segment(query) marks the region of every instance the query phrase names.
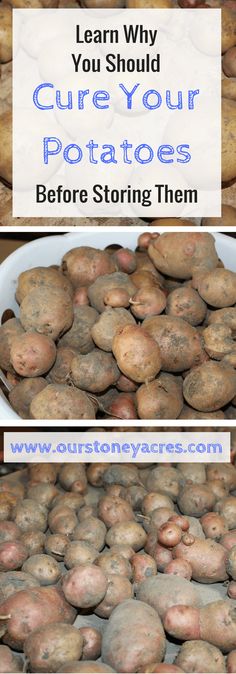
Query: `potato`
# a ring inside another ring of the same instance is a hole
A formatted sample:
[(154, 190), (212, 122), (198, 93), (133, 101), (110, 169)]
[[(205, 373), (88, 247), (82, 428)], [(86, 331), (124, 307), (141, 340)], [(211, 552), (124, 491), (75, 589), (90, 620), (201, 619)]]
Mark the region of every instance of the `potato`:
[[(222, 204), (222, 217), (202, 218), (202, 226), (207, 226), (228, 227), (235, 226), (236, 218), (236, 209), (232, 206), (226, 204)], [(227, 87), (227, 85), (235, 85), (235, 96), (234, 100), (236, 100), (236, 82), (233, 80), (228, 80), (224, 79), (226, 80), (222, 80), (222, 88), (223, 96), (227, 98), (231, 98), (230, 94), (231, 90), (231, 86)], [(228, 87), (228, 92), (226, 91)]]
[(130, 307), (132, 312), (136, 319), (142, 320), (150, 316), (157, 315), (162, 313), (166, 306), (166, 295), (161, 288), (151, 287), (140, 287), (130, 301)]
[[(222, 96), (227, 99), (236, 100), (236, 84), (235, 79), (229, 78), (224, 78), (221, 84)], [(226, 215), (226, 222), (229, 216), (229, 222), (228, 220), (227, 225), (234, 220), (235, 222), (235, 209), (233, 206), (229, 206), (225, 204), (222, 204), (222, 216), (223, 214), (223, 208)], [(215, 218), (207, 218), (209, 219), (203, 218), (202, 223), (203, 225), (203, 220), (215, 220)], [(229, 209), (228, 214), (225, 209)], [(209, 225), (214, 224), (209, 222)], [(208, 224), (206, 221), (204, 224)], [(224, 217), (223, 222), (224, 224)]]
[(0, 326), (0, 367), (4, 370), (13, 372), (13, 368), (11, 364), (10, 357), (10, 352), (12, 343), (14, 339), (24, 333), (23, 327), (21, 326), (20, 321), (16, 318), (12, 318)]
[(135, 553), (131, 561), (133, 573), (133, 583), (140, 583), (148, 577), (157, 575), (157, 565), (155, 560), (149, 555), (144, 552)]
[(44, 548), (46, 553), (58, 561), (62, 561), (65, 554), (66, 549), (69, 543), (68, 537), (64, 534), (48, 534), (45, 540), (45, 544)]
[(53, 366), (47, 376), (47, 382), (55, 384), (70, 384), (71, 380), (70, 372), (71, 370), (71, 365), (73, 358), (77, 355), (77, 351), (69, 347), (62, 347), (57, 349), (56, 358)]
[(235, 603), (229, 600), (225, 601), (220, 600), (208, 604), (199, 610), (188, 606), (176, 606), (168, 609), (164, 618), (164, 627), (166, 631), (177, 639), (186, 640), (199, 639), (207, 641), (217, 647), (224, 653), (230, 652), (234, 647), (236, 636), (236, 629), (234, 617), (235, 613)]
[(215, 463), (206, 465), (206, 475), (207, 479), (210, 483), (209, 485), (211, 489), (211, 480), (221, 480), (225, 488), (230, 491), (236, 489), (236, 473), (235, 469), (233, 465), (229, 463)]
[(162, 372), (155, 380), (141, 386), (139, 388), (136, 394), (137, 406), (139, 418), (144, 419), (177, 419), (183, 406), (183, 402), (180, 384), (179, 380), (171, 374)]
[(115, 335), (118, 330), (122, 328), (126, 325), (135, 325), (135, 321), (130, 312), (123, 308), (108, 308), (102, 312), (93, 325), (91, 331), (92, 338), (96, 345), (97, 346), (105, 351), (112, 351), (112, 342)]
[(0, 672), (4, 674), (11, 673), (16, 673), (23, 672), (23, 661), (21, 657), (16, 655), (6, 646), (0, 644)]
[(119, 464), (112, 464), (106, 468), (103, 474), (103, 483), (106, 485), (111, 485), (115, 484), (117, 485), (121, 485), (125, 487), (138, 484), (140, 482), (139, 473), (137, 467), (129, 464), (123, 466)]
[(183, 394), (189, 405), (200, 411), (207, 412), (211, 412), (219, 409), (231, 401), (234, 397), (236, 393), (236, 377), (233, 368), (225, 368), (219, 363), (209, 361), (191, 370), (184, 380), (183, 387)]
[(226, 519), (229, 529), (235, 529), (236, 527), (236, 497), (234, 496), (228, 496), (224, 498), (219, 500), (216, 504), (214, 510), (217, 512)]
[(98, 550), (94, 547), (88, 543), (84, 541), (73, 541), (69, 542), (65, 551), (64, 562), (65, 565), (69, 570), (77, 565), (86, 564), (92, 564), (98, 557)]
[(111, 354), (100, 351), (100, 349), (95, 349), (88, 354), (75, 356), (71, 364), (71, 377), (74, 383), (79, 388), (94, 393), (99, 393), (106, 390), (110, 386), (115, 384), (119, 376), (119, 371), (115, 361)]
[(143, 602), (137, 601), (130, 599), (122, 603), (114, 609), (109, 619), (104, 632), (102, 647), (102, 660), (107, 664), (115, 668), (116, 672), (133, 672), (154, 661), (161, 661), (164, 655), (165, 649), (165, 637), (161, 622), (158, 615), (155, 610)]
[(39, 393), (47, 386), (47, 380), (41, 377), (37, 377), (31, 378), (30, 377), (17, 383), (9, 393), (9, 401), (14, 410), (18, 413), (18, 415), (25, 419), (30, 418), (30, 406), (32, 401), (35, 396)]
[(173, 8), (173, 4), (172, 0), (127, 0), (127, 7), (130, 8), (140, 9), (144, 8), (145, 9), (149, 8), (153, 9), (166, 8), (166, 9)]
[(98, 507), (98, 514), (99, 518), (103, 521), (107, 528), (109, 528), (114, 525), (123, 522), (127, 522), (135, 519), (133, 511), (130, 505), (125, 499), (119, 498), (109, 497), (109, 494), (100, 499)]
[[(6, 111), (1, 113), (0, 114), (0, 134), (1, 138), (5, 138), (1, 148), (0, 167), (0, 177), (5, 181), (11, 185), (12, 179), (12, 116), (11, 111)], [(9, 32), (9, 29), (7, 16), (9, 16), (6, 9), (4, 9), (4, 19), (6, 21), (5, 26), (7, 28), (7, 32)], [(0, 19), (3, 19), (3, 7), (1, 7), (1, 12)], [(2, 27), (2, 20), (1, 25)]]
[(27, 496), (29, 499), (34, 500), (44, 506), (48, 508), (52, 503), (53, 499), (54, 499), (58, 492), (57, 488), (53, 484), (44, 482), (40, 483), (37, 483), (27, 489)]
[(158, 542), (162, 545), (168, 548), (172, 548), (180, 542), (182, 537), (182, 529), (178, 525), (173, 522), (168, 521), (159, 528), (158, 535)]
[[(4, 522), (0, 522), (0, 544), (4, 542), (11, 541), (19, 540), (21, 536), (21, 529), (14, 523), (16, 522), (2, 521)], [(3, 498), (5, 498), (5, 496), (3, 493)]]
[(214, 239), (211, 234), (205, 233), (186, 232), (186, 233), (173, 232), (161, 234), (158, 238), (151, 241), (148, 250), (149, 255), (155, 266), (160, 272), (176, 279), (190, 279), (194, 272), (214, 269), (218, 263), (218, 257), (216, 252)]
[(223, 7), (221, 12), (222, 18), (222, 53), (224, 53), (236, 44), (236, 39), (235, 35), (236, 29), (236, 20), (235, 15), (228, 7)]
[(202, 323), (206, 315), (207, 307), (205, 303), (199, 295), (193, 288), (183, 286), (174, 290), (168, 295), (166, 307), (166, 314), (178, 318), (183, 319), (189, 323), (193, 327)]
[(3, 621), (4, 635), (2, 638), (3, 642), (15, 650), (23, 650), (23, 645), (28, 635), (34, 630), (44, 625), (48, 625), (55, 622), (69, 623), (73, 623), (75, 619), (76, 613), (75, 609), (65, 601), (62, 591), (55, 587), (38, 587), (17, 592), (3, 602), (0, 606), (1, 615), (11, 616)]
[(131, 279), (128, 275), (122, 272), (115, 272), (111, 274), (106, 274), (98, 277), (94, 283), (88, 288), (88, 295), (90, 302), (91, 306), (101, 313), (105, 310), (106, 306), (104, 302), (104, 298), (109, 290), (114, 288), (118, 288), (126, 290), (130, 298), (136, 292), (136, 288)]
[(230, 577), (234, 580), (236, 580), (236, 546), (233, 546), (228, 553), (226, 567), (228, 573)]
[(69, 603), (79, 608), (88, 608), (96, 606), (100, 603), (106, 594), (108, 583), (105, 575), (100, 568), (92, 564), (82, 564), (73, 568), (64, 575), (62, 579), (62, 587), (65, 597)]
[(146, 667), (143, 671), (147, 673), (149, 672), (153, 673), (153, 672), (165, 674), (174, 674), (179, 672), (183, 672), (183, 670), (173, 664), (171, 665), (168, 663), (152, 663)]
[(82, 654), (81, 659), (84, 660), (90, 659), (95, 660), (100, 656), (101, 652), (102, 636), (99, 630), (93, 627), (89, 626), (80, 628), (80, 633), (83, 638)]
[[(169, 514), (174, 510), (174, 506), (173, 502), (170, 497), (167, 496), (161, 492), (157, 492), (156, 485), (155, 483), (155, 491), (149, 491), (151, 487), (149, 482), (148, 494), (144, 498), (142, 504), (142, 512), (144, 515), (148, 515), (154, 512), (159, 516), (159, 512), (156, 511), (165, 511), (164, 513), (160, 512), (160, 525), (169, 519)], [(155, 480), (156, 476), (156, 471), (152, 478)], [(162, 520), (162, 514), (165, 517)]]
[(86, 472), (88, 481), (92, 486), (97, 487), (101, 487), (103, 484), (103, 475), (106, 471), (108, 466), (107, 463), (93, 463), (88, 466), (88, 467)]
[(79, 629), (70, 625), (55, 622), (53, 624), (40, 627), (32, 632), (27, 638), (24, 644), (24, 653), (30, 664), (31, 671), (34, 672), (57, 672), (59, 667), (70, 657), (76, 659), (80, 658), (82, 651), (83, 639)]
[(233, 650), (228, 654), (227, 659), (227, 671), (228, 673), (232, 673), (235, 672), (236, 668), (236, 650)]
[(87, 517), (84, 521), (80, 522), (73, 532), (72, 536), (73, 540), (80, 541), (84, 541), (95, 547), (98, 551), (102, 550), (105, 544), (106, 529), (105, 525), (102, 521), (97, 518), (92, 516), (93, 517)]
[(164, 573), (164, 574), (159, 575), (148, 578), (138, 585), (136, 593), (138, 600), (145, 602), (154, 608), (160, 617), (162, 619), (169, 608), (181, 604), (195, 607), (199, 606), (199, 599), (197, 591), (191, 583), (191, 582), (181, 577), (169, 575)]
[(116, 671), (107, 665), (101, 662), (96, 662), (87, 660), (82, 662), (72, 661), (65, 663), (62, 668), (60, 668), (59, 672), (70, 672), (74, 673), (78, 672), (91, 674), (95, 673), (99, 673), (104, 674)]
[[(210, 539), (201, 540), (193, 537), (193, 541), (191, 545), (184, 544), (183, 540), (173, 549), (173, 557), (186, 559), (190, 564), (192, 568), (192, 577), (193, 579), (203, 583), (213, 583), (223, 581), (227, 579), (226, 562), (226, 552), (222, 545)], [(184, 604), (187, 602), (179, 602)]]
[[(222, 162), (222, 179), (224, 183), (235, 178), (236, 174), (236, 163), (235, 140), (235, 131), (236, 109), (236, 102), (228, 99), (222, 99), (222, 150), (221, 154)], [(236, 40), (234, 35), (234, 45)], [(235, 24), (236, 20), (234, 20)]]
[(206, 513), (210, 510), (212, 510), (216, 502), (216, 498), (210, 488), (207, 484), (191, 484), (191, 489), (189, 489), (189, 485), (187, 484), (181, 491), (177, 499), (178, 506), (181, 513), (195, 517), (200, 517)]
[(231, 550), (232, 547), (236, 545), (236, 530), (232, 530), (227, 533), (223, 535), (220, 541), (221, 545), (227, 550)]
[(6, 571), (1, 573), (0, 574), (0, 590), (2, 593), (4, 600), (16, 593), (20, 591), (25, 590), (39, 586), (39, 582), (29, 573), (26, 573), (22, 571)]
[[(36, 464), (28, 464), (28, 473), (29, 481), (34, 483), (46, 483), (55, 484), (57, 479), (58, 469), (56, 464), (42, 463)], [(55, 491), (56, 493), (56, 488)]]
[[(60, 468), (58, 478), (58, 480), (63, 489), (67, 490), (71, 490), (75, 482), (78, 488), (80, 483), (80, 489), (76, 489), (81, 493), (86, 492), (87, 484), (87, 480), (85, 468), (83, 464), (64, 463)], [(83, 498), (81, 502), (81, 497), (80, 498), (80, 503), (85, 502)]]
[(205, 301), (212, 306), (218, 308), (223, 308), (234, 305), (236, 301), (236, 273), (230, 271), (222, 268), (217, 268), (205, 274), (200, 275), (199, 279), (196, 284), (198, 292)]
[(23, 499), (15, 508), (14, 512), (15, 518), (14, 516), (15, 522), (20, 528), (24, 532), (30, 532), (36, 530), (40, 531), (45, 532), (47, 527), (47, 511), (45, 507), (31, 499)]
[(57, 561), (52, 557), (48, 555), (44, 554), (35, 554), (30, 557), (27, 561), (25, 561), (22, 567), (22, 570), (27, 573), (31, 573), (39, 582), (43, 586), (51, 585), (55, 585), (59, 579), (61, 575), (61, 571)]
[(41, 392), (34, 396), (30, 406), (30, 412), (31, 418), (36, 419), (95, 419), (95, 413), (93, 405), (84, 391), (64, 385), (49, 384)]
[(178, 373), (191, 368), (200, 363), (203, 357), (201, 339), (196, 329), (183, 319), (172, 316), (155, 316), (144, 320), (143, 327), (156, 342), (159, 346), (162, 369), (166, 372)]
[(33, 330), (50, 337), (55, 341), (59, 337), (71, 327), (73, 320), (73, 307), (71, 297), (67, 292), (60, 288), (56, 288), (48, 286), (42, 287), (39, 286), (29, 292), (22, 301), (20, 308), (20, 321), (25, 330)]
[[(85, 502), (84, 497), (81, 493), (73, 492), (69, 492), (63, 493), (59, 492), (54, 498), (52, 503), (52, 507), (61, 506), (66, 506), (70, 508), (77, 513), (81, 509)], [(75, 472), (72, 478), (76, 476), (78, 479), (73, 481), (70, 485), (72, 488), (75, 481), (78, 487), (78, 481), (81, 481), (81, 490), (85, 491), (87, 487), (87, 482), (85, 472), (83, 476), (82, 472), (77, 474), (77, 476)], [(67, 476), (69, 480), (69, 473), (67, 469)], [(73, 470), (76, 471), (76, 463)]]
[(182, 559), (178, 558), (180, 559), (175, 559), (170, 562), (166, 565), (164, 570), (165, 574), (169, 574), (182, 577), (190, 581), (192, 577), (192, 568), (190, 564), (187, 560)]
[(132, 599), (133, 595), (133, 588), (129, 580), (125, 576), (115, 575), (117, 574), (106, 575), (108, 584), (106, 593), (102, 601), (98, 604), (94, 610), (95, 614), (102, 618), (109, 618), (115, 607), (119, 605), (122, 602), (126, 600)]
[(87, 306), (76, 306), (74, 310), (73, 322), (71, 327), (61, 338), (59, 342), (59, 347), (68, 347), (77, 351), (82, 354), (86, 354), (93, 350), (94, 344), (92, 337), (92, 328), (98, 317), (98, 312), (93, 307)]
[(178, 469), (167, 466), (159, 466), (155, 467), (151, 470), (147, 479), (147, 487), (148, 491), (153, 492), (157, 492), (165, 495), (174, 501), (178, 497), (180, 484), (181, 480), (181, 474)]
[(235, 77), (236, 75), (236, 48), (234, 47), (233, 47), (227, 51), (224, 55), (222, 62), (223, 71), (227, 77)]
[(50, 512), (48, 516), (48, 525), (51, 532), (59, 534), (68, 535), (72, 534), (76, 527), (78, 522), (75, 512), (67, 506), (62, 505), (58, 505), (53, 508)]
[(32, 290), (39, 287), (42, 288), (47, 287), (58, 288), (68, 292), (72, 297), (73, 291), (70, 282), (59, 270), (53, 267), (35, 267), (19, 273), (16, 291), (16, 298), (18, 303), (21, 304), (25, 296)]
[(213, 512), (208, 512), (200, 518), (201, 524), (206, 538), (210, 538), (218, 541), (228, 530), (228, 526), (226, 521), (224, 517), (223, 517), (217, 513)]
[(0, 493), (2, 493), (6, 494), (6, 492), (10, 493), (13, 498), (17, 500), (23, 498), (25, 493), (25, 487), (16, 476), (12, 478), (8, 479), (3, 477), (0, 481)]
[(181, 645), (174, 662), (182, 668), (186, 672), (192, 671), (203, 672), (208, 672), (221, 673), (226, 671), (224, 658), (220, 650), (208, 642), (200, 640), (188, 641)]
[(61, 266), (62, 271), (70, 280), (74, 288), (81, 286), (88, 286), (94, 283), (95, 280), (102, 275), (109, 274), (116, 271), (116, 267), (108, 253), (91, 247), (81, 246), (82, 247), (75, 248), (69, 251), (63, 256)]
[(161, 364), (160, 353), (158, 344), (140, 326), (127, 326), (117, 331), (112, 342), (112, 350), (117, 362), (119, 369), (127, 376), (133, 380), (141, 383), (150, 381), (160, 372)]
[[(130, 580), (132, 576), (132, 568), (129, 560), (124, 557), (120, 554), (115, 552), (105, 550), (105, 551), (98, 556), (96, 560), (96, 565), (103, 570), (106, 576), (114, 575), (113, 574), (126, 577)], [(131, 553), (134, 554), (134, 551)]]
[(46, 538), (45, 534), (41, 531), (29, 531), (31, 532), (26, 532), (21, 535), (21, 542), (25, 545), (29, 552), (29, 556), (31, 555), (40, 554), (44, 552), (44, 546)]
[(129, 561), (131, 560), (134, 554), (134, 551), (132, 547), (126, 544), (116, 544), (112, 546), (111, 546), (109, 551), (108, 554), (112, 554), (110, 555), (116, 554), (128, 560)]
[(106, 535), (106, 544), (110, 547), (116, 544), (126, 543), (132, 547), (136, 551), (142, 549), (145, 545), (147, 538), (146, 534), (142, 526), (135, 522), (122, 522), (112, 526), (109, 530)]
[(115, 288), (108, 291), (108, 292), (104, 297), (104, 304), (107, 306), (115, 308), (125, 308), (129, 307), (129, 296), (126, 290), (121, 288)]

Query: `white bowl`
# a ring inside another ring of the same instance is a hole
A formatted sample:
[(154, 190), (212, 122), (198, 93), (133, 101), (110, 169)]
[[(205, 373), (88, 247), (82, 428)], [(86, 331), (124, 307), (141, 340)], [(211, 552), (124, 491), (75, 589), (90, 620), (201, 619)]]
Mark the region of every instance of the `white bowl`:
[[(104, 232), (91, 232), (71, 233), (60, 235), (44, 237), (24, 245), (11, 254), (0, 266), (0, 286), (2, 289), (0, 300), (0, 316), (6, 308), (11, 308), (18, 316), (19, 312), (19, 307), (15, 299), (15, 292), (18, 275), (27, 269), (39, 266), (47, 266), (53, 264), (59, 264), (65, 252), (76, 246), (85, 245), (103, 248), (112, 243), (120, 244), (130, 248), (135, 248), (137, 240), (137, 233), (133, 230), (126, 232), (110, 232), (109, 230)], [(223, 234), (214, 233), (216, 244), (217, 252), (227, 268), (236, 272), (236, 240)], [(0, 419), (18, 419), (20, 418), (11, 407), (0, 389)], [(152, 227), (147, 229), (152, 232)]]

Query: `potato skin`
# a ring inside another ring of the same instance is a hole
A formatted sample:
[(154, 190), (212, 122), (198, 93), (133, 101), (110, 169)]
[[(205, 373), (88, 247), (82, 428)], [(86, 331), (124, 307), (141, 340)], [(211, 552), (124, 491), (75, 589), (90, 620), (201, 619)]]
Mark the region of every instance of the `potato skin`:
[(20, 321), (25, 330), (33, 330), (51, 337), (54, 341), (71, 327), (73, 320), (73, 307), (71, 298), (68, 293), (62, 289), (45, 286), (44, 288), (39, 287), (30, 291), (23, 300), (20, 307)]
[(21, 304), (25, 296), (33, 289), (37, 287), (43, 287), (48, 286), (56, 288), (60, 288), (72, 295), (73, 291), (70, 282), (59, 270), (52, 267), (36, 267), (20, 273), (18, 277), (18, 281), (16, 291), (16, 298), (18, 303)]
[[(33, 631), (27, 638), (24, 644), (24, 652), (29, 661), (32, 672), (57, 672), (59, 667), (70, 657), (74, 657), (75, 659), (79, 659), (82, 652), (83, 638), (79, 630), (73, 626), (61, 623), (54, 623), (49, 625), (43, 626)], [(47, 656), (45, 659), (45, 652)]]
[(69, 541), (65, 552), (64, 561), (65, 566), (69, 569), (81, 564), (92, 564), (98, 557), (98, 550), (84, 541)]
[(136, 594), (138, 599), (148, 604), (154, 608), (162, 619), (169, 608), (181, 604), (196, 607), (199, 605), (199, 598), (196, 589), (192, 586), (191, 582), (181, 577), (169, 575), (164, 573), (159, 575), (148, 578), (138, 585)]
[(71, 364), (71, 377), (75, 385), (80, 389), (95, 393), (99, 393), (105, 391), (110, 386), (115, 384), (119, 376), (119, 371), (115, 360), (110, 353), (103, 352), (99, 349), (95, 349), (88, 354), (75, 356)]
[(88, 608), (96, 606), (101, 602), (105, 595), (107, 590), (107, 580), (103, 572), (100, 568), (90, 564), (83, 564), (73, 568), (62, 577), (62, 587), (66, 600), (74, 606), (81, 608)]
[(31, 499), (23, 499), (15, 508), (14, 513), (15, 517), (14, 518), (17, 525), (21, 528), (22, 532), (28, 532), (36, 530), (40, 531), (45, 532), (47, 527), (47, 511), (45, 507), (36, 502)]
[(94, 408), (85, 392), (65, 385), (58, 385), (50, 384), (34, 397), (30, 406), (30, 412), (31, 418), (36, 419), (95, 419), (95, 414)]
[(181, 233), (175, 232), (169, 233), (167, 232), (152, 240), (148, 248), (148, 253), (156, 268), (162, 273), (177, 279), (190, 279), (194, 272), (207, 269), (214, 269), (218, 263), (218, 257), (215, 248), (214, 239), (211, 234), (205, 233), (193, 233), (187, 232)]
[(107, 533), (106, 538), (106, 544), (110, 547), (115, 544), (126, 543), (132, 547), (136, 551), (137, 551), (144, 547), (147, 539), (147, 536), (142, 526), (135, 522), (122, 522), (112, 526)]
[(144, 419), (174, 419), (178, 418), (183, 406), (182, 394), (180, 384), (176, 377), (171, 374), (162, 372), (155, 380), (141, 386), (140, 386), (136, 394), (137, 406), (139, 418)]
[(151, 556), (146, 553), (136, 553), (132, 558), (131, 562), (133, 571), (133, 579), (134, 583), (140, 583), (148, 577), (157, 575), (157, 565), (155, 561)]
[(0, 571), (13, 571), (21, 568), (28, 556), (28, 551), (25, 545), (20, 541), (8, 541), (0, 544)]
[(74, 530), (72, 535), (72, 539), (79, 541), (84, 541), (90, 544), (95, 547), (98, 551), (102, 550), (105, 544), (106, 528), (105, 524), (102, 521), (95, 517), (92, 516), (87, 518), (83, 521), (78, 524)]
[(124, 499), (118, 497), (116, 498), (106, 495), (100, 499), (98, 507), (98, 514), (99, 518), (103, 521), (107, 528), (108, 528), (118, 523), (123, 522), (130, 521), (135, 519), (133, 511), (129, 503)]
[(90, 286), (96, 279), (98, 277), (105, 274), (109, 274), (116, 271), (116, 267), (108, 253), (91, 247), (82, 246), (70, 250), (63, 256), (61, 266), (62, 271), (70, 280), (74, 288), (81, 286)]
[(25, 545), (29, 552), (29, 556), (31, 555), (43, 553), (44, 549), (45, 539), (46, 537), (44, 533), (40, 531), (29, 531), (31, 532), (26, 532), (21, 535), (21, 542)]
[(43, 586), (51, 585), (55, 585), (59, 579), (61, 575), (60, 568), (56, 560), (48, 555), (44, 554), (35, 554), (30, 557), (22, 566), (22, 570), (33, 575), (39, 582)]
[(205, 303), (196, 291), (192, 288), (183, 286), (174, 290), (168, 295), (166, 309), (166, 314), (179, 318), (181, 318), (194, 327), (202, 323), (206, 315), (207, 307)]
[(209, 361), (191, 370), (185, 379), (183, 385), (183, 391), (184, 397), (189, 405), (198, 410), (204, 412), (212, 412), (218, 410), (232, 400), (236, 393), (236, 376), (234, 370), (230, 368), (225, 368), (219, 363), (213, 361)]
[(122, 602), (126, 600), (132, 599), (133, 595), (133, 587), (130, 581), (124, 576), (113, 574), (109, 575), (108, 573), (107, 578), (107, 582), (108, 584), (106, 593), (102, 601), (98, 604), (94, 610), (95, 614), (102, 618), (108, 618), (111, 614), (115, 607)]
[(125, 326), (124, 328), (117, 331), (112, 342), (112, 350), (117, 362), (119, 369), (127, 376), (138, 383), (150, 381), (157, 375), (161, 367), (161, 360), (159, 346), (149, 334), (139, 326)]
[(108, 291), (114, 288), (121, 288), (126, 290), (130, 297), (136, 292), (136, 288), (131, 279), (128, 275), (122, 272), (116, 272), (112, 274), (106, 274), (97, 278), (95, 282), (90, 286), (88, 290), (88, 294), (91, 306), (95, 308), (100, 314), (107, 308), (104, 302), (104, 298)]
[(208, 642), (200, 640), (195, 640), (193, 641), (187, 641), (181, 645), (178, 653), (175, 659), (175, 664), (181, 667), (185, 672), (188, 671), (208, 672), (221, 673), (226, 672), (225, 661), (223, 656), (220, 650)]
[(202, 274), (196, 282), (198, 292), (205, 302), (217, 309), (220, 309), (230, 307), (236, 303), (236, 273), (223, 268), (217, 268), (203, 275)]
[(195, 517), (200, 517), (209, 511), (212, 510), (216, 502), (216, 498), (207, 484), (197, 485), (199, 484), (191, 484), (191, 491), (187, 484), (181, 491), (177, 500), (178, 506), (180, 510), (183, 514)]
[(201, 362), (203, 356), (200, 336), (194, 327), (184, 320), (173, 316), (156, 316), (145, 319), (143, 326), (144, 328), (159, 345), (162, 368), (165, 372), (178, 373), (187, 370)]
[[(114, 609), (106, 627), (104, 632), (102, 648), (102, 660), (107, 664), (113, 667), (118, 672), (133, 672), (154, 661), (161, 661), (164, 655), (165, 649), (165, 637), (161, 622), (158, 615), (155, 610), (143, 602), (131, 599), (122, 603)], [(127, 624), (129, 628), (127, 631)]]
[(74, 308), (73, 322), (69, 330), (60, 338), (59, 347), (68, 347), (74, 349), (82, 354), (86, 354), (93, 350), (94, 344), (92, 337), (92, 328), (98, 317), (98, 312), (92, 306), (79, 306)]
[(3, 637), (3, 642), (15, 650), (22, 650), (24, 642), (28, 635), (35, 629), (43, 625), (48, 625), (53, 622), (73, 623), (76, 615), (75, 609), (67, 603), (61, 591), (55, 587), (43, 587), (35, 588), (18, 592), (10, 597), (0, 605), (1, 615), (11, 615), (11, 618), (6, 621), (6, 631)]
[(53, 508), (50, 512), (48, 518), (48, 525), (52, 533), (59, 534), (68, 535), (72, 534), (75, 529), (77, 525), (77, 518), (75, 512), (67, 506), (59, 505)]
[(83, 638), (82, 654), (81, 659), (84, 660), (90, 659), (95, 660), (100, 656), (101, 652), (102, 636), (99, 630), (93, 627), (80, 627), (80, 633)]
[(10, 354), (11, 362), (14, 369), (18, 374), (24, 377), (38, 377), (47, 372), (52, 366), (56, 357), (56, 347), (53, 341), (50, 337), (32, 332), (27, 332), (13, 340)]
[(32, 401), (34, 397), (44, 389), (47, 385), (47, 380), (41, 377), (37, 377), (33, 378), (30, 377), (17, 383), (9, 393), (9, 401), (14, 409), (21, 417), (25, 419), (30, 418), (30, 406)]
[(211, 583), (225, 581), (228, 576), (226, 569), (226, 551), (222, 546), (211, 539), (200, 539), (196, 538), (191, 545), (185, 545), (182, 541), (173, 549), (173, 557), (186, 559), (190, 564), (192, 568), (192, 578), (197, 581), (203, 583)]
[(30, 574), (26, 573), (22, 571), (6, 571), (1, 573), (0, 574), (0, 590), (2, 593), (4, 600), (16, 593), (20, 591), (25, 590), (39, 586), (39, 582)]
[(21, 533), (22, 533), (19, 527), (14, 522), (6, 521), (2, 521), (4, 522), (0, 522), (0, 543), (8, 541), (14, 541), (21, 538)]
[(10, 358), (10, 352), (12, 343), (15, 338), (25, 333), (20, 321), (16, 318), (10, 318), (7, 322), (0, 326), (0, 367), (4, 370), (8, 371), (13, 372), (13, 369)]
[(135, 320), (131, 314), (126, 309), (121, 307), (122, 308), (108, 308), (99, 315), (97, 319), (92, 328), (91, 333), (94, 343), (101, 349), (105, 351), (112, 351), (112, 342), (117, 330), (118, 330), (127, 325), (135, 325)]
[(102, 662), (95, 662), (91, 660), (87, 660), (82, 662), (75, 661), (71, 661), (64, 664), (62, 668), (60, 668), (59, 672), (65, 672), (63, 673), (69, 672), (76, 673), (78, 672), (91, 674), (96, 673), (104, 674), (116, 671), (110, 667)]
[[(106, 552), (106, 550), (98, 556), (96, 560), (96, 564), (102, 569), (106, 576), (109, 576), (113, 574), (126, 577), (130, 580), (132, 576), (132, 568), (130, 563), (128, 559), (124, 557), (119, 552), (113, 552), (112, 548)], [(132, 549), (132, 555), (135, 553)]]

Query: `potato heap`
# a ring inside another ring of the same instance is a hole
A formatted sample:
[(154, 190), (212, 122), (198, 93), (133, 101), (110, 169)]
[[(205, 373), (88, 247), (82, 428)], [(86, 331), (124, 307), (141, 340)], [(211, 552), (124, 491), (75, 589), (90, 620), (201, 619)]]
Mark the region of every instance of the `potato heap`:
[(137, 419), (236, 418), (236, 346), (235, 342), (236, 320), (236, 274), (224, 268), (217, 255), (213, 235), (206, 233), (166, 233), (161, 235), (148, 233), (140, 235), (136, 252), (113, 244), (104, 250), (82, 246), (65, 252), (60, 267), (39, 267), (23, 271), (18, 278), (16, 298), (20, 306), (19, 315), (8, 320), (0, 327), (0, 366), (6, 373), (12, 386), (8, 400), (22, 418), (44, 419), (93, 419), (98, 418)]
[[(109, 464), (40, 464), (30, 464), (23, 472), (0, 480), (0, 613), (1, 625), (0, 672), (44, 672), (191, 672), (234, 672), (236, 653), (236, 591), (236, 471), (234, 464)], [(166, 636), (175, 646), (176, 656), (173, 665), (165, 662)]]

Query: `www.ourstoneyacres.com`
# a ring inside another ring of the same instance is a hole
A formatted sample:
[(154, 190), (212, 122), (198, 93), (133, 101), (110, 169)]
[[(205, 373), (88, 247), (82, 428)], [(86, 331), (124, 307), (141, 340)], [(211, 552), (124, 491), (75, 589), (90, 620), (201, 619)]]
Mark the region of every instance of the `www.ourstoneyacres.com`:
[(141, 455), (159, 454), (163, 456), (173, 454), (216, 454), (221, 455), (223, 451), (222, 443), (205, 443), (201, 442), (195, 443), (194, 442), (188, 443), (149, 443), (145, 442), (136, 444), (132, 443), (106, 442), (100, 442), (96, 440), (92, 442), (81, 443), (71, 442), (66, 443), (62, 442), (56, 444), (36, 442), (36, 443), (26, 442), (20, 443), (16, 442), (12, 442), (8, 445), (12, 455), (45, 455), (51, 454), (66, 455), (64, 454), (89, 455), (93, 454), (100, 455), (109, 454), (118, 456), (125, 455), (131, 459), (135, 459)]

